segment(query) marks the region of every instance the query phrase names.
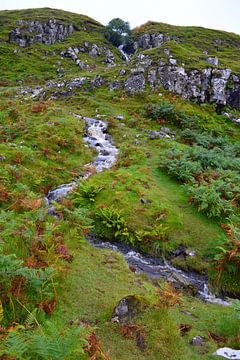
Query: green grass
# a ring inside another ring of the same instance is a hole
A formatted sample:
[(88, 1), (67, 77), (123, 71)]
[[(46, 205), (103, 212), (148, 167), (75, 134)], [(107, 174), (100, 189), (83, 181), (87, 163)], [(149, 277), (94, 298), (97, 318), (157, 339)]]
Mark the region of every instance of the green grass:
[[(52, 315), (36, 315), (43, 324), (48, 319), (64, 330), (70, 326), (69, 322), (86, 321), (90, 326), (87, 330), (91, 331), (96, 328), (104, 350), (112, 360), (145, 359), (168, 359), (175, 360), (200, 359), (216, 359), (211, 355), (219, 345), (234, 347), (239, 347), (239, 321), (233, 308), (207, 304), (189, 296), (181, 294), (180, 304), (167, 308), (158, 304), (159, 299), (158, 290), (164, 290), (164, 281), (151, 280), (132, 272), (121, 255), (109, 250), (94, 249), (84, 239), (85, 231), (94, 230), (95, 215), (99, 208), (111, 206), (122, 213), (131, 232), (151, 229), (160, 224), (168, 228), (168, 239), (161, 249), (166, 257), (171, 258), (171, 251), (182, 245), (197, 252), (195, 257), (173, 259), (174, 265), (204, 273), (208, 272), (211, 280), (215, 279), (217, 273), (210, 265), (208, 254), (226, 235), (217, 219), (209, 219), (190, 204), (186, 189), (159, 169), (160, 155), (171, 146), (167, 140), (150, 140), (145, 130), (158, 130), (162, 124), (176, 131), (176, 142), (181, 142), (181, 133), (177, 123), (165, 122), (161, 119), (153, 120), (145, 116), (144, 105), (148, 103), (159, 104), (159, 94), (147, 91), (139, 95), (126, 97), (121, 91), (110, 92), (105, 88), (88, 91), (75, 90), (72, 96), (55, 101), (34, 101), (24, 96), (16, 96), (16, 87), (19, 83), (37, 85), (49, 79), (59, 80), (56, 69), (63, 66), (66, 80), (76, 76), (86, 76), (89, 81), (99, 72), (106, 80), (113, 81), (123, 63), (116, 52), (103, 36), (104, 26), (85, 16), (47, 8), (18, 11), (0, 11), (0, 63), (3, 74), (0, 90), (1, 164), (1, 210), (0, 217), (1, 243), (4, 255), (12, 253), (27, 263), (54, 267), (57, 272), (56, 280), (57, 307)], [(86, 198), (77, 210), (74, 193), (57, 206), (60, 218), (48, 216), (41, 200), (48, 191), (79, 176), (85, 164), (92, 161), (94, 152), (83, 144), (84, 123), (72, 116), (73, 112), (86, 116), (104, 115), (109, 125), (109, 130), (119, 151), (118, 161), (111, 170), (96, 174), (87, 180), (88, 184), (103, 188), (90, 202)], [(171, 52), (190, 67), (204, 66), (202, 51), (211, 49), (211, 54), (220, 57), (220, 67), (231, 66), (233, 71), (238, 71), (239, 36), (227, 33), (199, 28), (173, 27), (161, 24), (150, 24), (140, 29), (140, 33), (147, 31), (173, 34), (177, 31), (181, 40), (179, 44), (171, 42), (162, 46), (171, 48)], [(17, 45), (7, 43), (8, 35), (19, 18), (47, 20), (50, 16), (65, 22), (72, 22), (78, 30), (62, 42), (51, 46), (36, 44), (13, 55)], [(200, 106), (172, 96), (164, 90), (161, 98), (171, 102), (176, 110), (195, 117), (201, 131), (208, 131), (219, 136), (226, 135), (231, 143), (239, 142), (240, 127), (214, 113), (214, 105), (206, 104)], [(126, 339), (120, 333), (119, 325), (110, 322), (112, 311), (121, 298), (132, 294), (139, 296), (147, 306), (133, 321), (141, 327), (145, 335), (146, 349), (140, 350), (136, 345), (135, 339)], [(56, 64), (60, 59), (60, 52), (70, 46), (81, 45), (84, 41), (107, 45), (115, 54), (117, 67), (107, 69), (101, 56), (96, 61), (83, 54), (82, 59), (90, 63), (90, 71), (80, 71), (70, 59), (61, 59), (61, 65)], [(0, 311), (3, 303), (3, 320), (0, 324), (6, 326), (13, 322), (24, 324), (29, 311), (34, 310), (41, 299), (27, 298), (22, 288), (18, 298), (27, 308), (21, 307), (13, 295), (11, 304), (7, 295), (0, 293)], [(225, 291), (239, 293), (239, 277), (224, 274), (220, 284), (213, 283), (215, 287)], [(58, 244), (66, 246), (73, 258), (72, 263), (66, 263), (56, 251)], [(194, 347), (189, 343), (194, 335), (206, 336), (206, 344), (200, 348)], [(150, 239), (146, 244), (137, 244), (143, 252), (156, 253)], [(190, 332), (182, 337), (179, 332), (179, 324), (188, 324), (192, 326)], [(209, 338), (209, 331), (226, 339), (220, 345)], [(153, 56), (161, 56), (162, 48), (145, 51)], [(222, 39), (222, 51), (217, 50), (215, 42), (216, 38)], [(124, 121), (116, 120), (116, 115), (124, 115)], [(151, 200), (151, 204), (142, 204), (141, 199)], [(11, 286), (10, 295), (15, 290)], [(236, 118), (240, 112), (235, 111)]]
[[(80, 320), (89, 322), (97, 327), (97, 333), (101, 340), (105, 352), (109, 355), (110, 359), (146, 359), (168, 358), (174, 360), (198, 359), (200, 355), (204, 359), (214, 359), (210, 354), (218, 347), (209, 339), (205, 346), (199, 349), (190, 345), (191, 337), (198, 335), (208, 337), (208, 330), (223, 336), (228, 336), (229, 344), (236, 345), (234, 341), (237, 330), (237, 320), (234, 320), (234, 314), (231, 309), (213, 305), (207, 305), (198, 300), (187, 298), (183, 296), (180, 304), (170, 309), (154, 306), (157, 302), (156, 288), (142, 277), (134, 274), (129, 270), (122, 256), (108, 250), (93, 249), (90, 245), (82, 243), (81, 245), (72, 244), (75, 255), (71, 268), (66, 279), (63, 283), (59, 295), (59, 304), (51, 320), (59, 324), (63, 324), (72, 320), (76, 322)], [(119, 325), (110, 323), (112, 311), (120, 299), (130, 294), (144, 297), (148, 307), (137, 316), (134, 322), (141, 326), (145, 334), (146, 349), (142, 351), (137, 348), (134, 339), (126, 339), (120, 334)], [(184, 337), (179, 336), (178, 327), (180, 323), (186, 323), (192, 326), (190, 333)], [(193, 316), (182, 313), (189, 312)]]

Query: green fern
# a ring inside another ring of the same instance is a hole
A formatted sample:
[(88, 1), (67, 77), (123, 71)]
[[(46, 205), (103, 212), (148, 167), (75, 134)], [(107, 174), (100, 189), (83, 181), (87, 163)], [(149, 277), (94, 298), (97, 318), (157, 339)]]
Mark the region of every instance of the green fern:
[(1, 356), (5, 355), (6, 356), (13, 357), (19, 360), (27, 360), (31, 358), (27, 355), (30, 346), (30, 342), (29, 338), (25, 336), (25, 331), (15, 330), (11, 332), (10, 332), (8, 336), (0, 343), (0, 354)]
[(80, 360), (83, 353), (84, 353), (83, 346), (87, 344), (87, 341), (80, 337), (83, 330), (81, 327), (68, 329), (64, 331), (58, 329), (53, 323), (47, 322), (46, 326), (43, 330), (45, 335), (43, 337), (42, 332), (33, 333), (31, 337), (31, 347), (34, 354), (39, 355), (41, 359), (46, 360), (65, 360), (69, 359), (70, 355), (75, 354)]

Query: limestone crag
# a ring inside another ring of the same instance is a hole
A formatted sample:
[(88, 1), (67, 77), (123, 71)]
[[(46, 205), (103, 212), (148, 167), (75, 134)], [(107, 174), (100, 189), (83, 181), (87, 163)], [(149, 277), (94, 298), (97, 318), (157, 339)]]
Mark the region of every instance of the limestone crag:
[(137, 38), (137, 39), (134, 43), (134, 48), (135, 50), (139, 48), (145, 49), (144, 50), (161, 46), (163, 43), (168, 42), (174, 40), (178, 42), (179, 42), (179, 38), (176, 36), (169, 36), (162, 33), (149, 34), (147, 33), (148, 34), (143, 34)]
[(115, 59), (114, 55), (110, 50), (108, 47), (95, 44), (91, 44), (88, 42), (84, 42), (84, 44), (80, 46), (76, 47), (71, 47), (67, 48), (64, 52), (63, 50), (60, 55), (63, 57), (70, 57), (80, 68), (81, 69), (86, 69), (90, 67), (87, 63), (80, 60), (81, 53), (86, 53), (92, 58), (96, 58), (100, 56), (101, 56), (105, 57), (103, 61), (108, 67), (115, 66)]
[(131, 73), (125, 83), (125, 90), (130, 93), (143, 91), (145, 88), (145, 77), (151, 88), (155, 89), (162, 87), (169, 91), (177, 94), (186, 99), (196, 99), (199, 103), (212, 102), (223, 105), (227, 105), (238, 108), (240, 107), (240, 81), (238, 76), (232, 74), (230, 69), (206, 68), (202, 70), (195, 69), (187, 71), (184, 66), (177, 66), (177, 59), (169, 58), (168, 62), (163, 62), (161, 59), (158, 64), (153, 65), (149, 55), (145, 61), (143, 53), (141, 56), (137, 55), (140, 61), (135, 64), (136, 67), (130, 71)]
[(46, 22), (37, 21), (31, 21), (19, 20), (17, 23), (18, 27), (14, 29), (10, 32), (9, 39), (12, 42), (16, 42), (19, 46), (24, 47), (31, 45), (38, 42), (48, 45), (54, 44), (59, 41), (62, 41), (74, 31), (74, 27), (71, 23), (67, 24), (62, 23), (54, 19), (50, 19)]

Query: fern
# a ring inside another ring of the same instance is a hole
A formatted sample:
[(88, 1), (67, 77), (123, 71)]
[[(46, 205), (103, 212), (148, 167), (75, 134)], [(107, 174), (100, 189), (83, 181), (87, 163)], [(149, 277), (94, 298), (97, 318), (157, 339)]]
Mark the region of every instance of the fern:
[(81, 359), (80, 355), (84, 353), (83, 346), (87, 344), (87, 341), (80, 337), (82, 331), (81, 327), (76, 328), (68, 329), (64, 331), (60, 331), (53, 323), (47, 322), (44, 332), (45, 336), (43, 336), (40, 332), (32, 334), (31, 339), (31, 345), (33, 354), (39, 355), (41, 359), (52, 360), (64, 360), (68, 359), (70, 355), (74, 354), (78, 355), (78, 359)]
[(82, 204), (83, 200), (84, 199), (85, 199), (91, 202), (95, 202), (95, 199), (98, 193), (103, 189), (102, 187), (87, 183), (88, 182), (83, 182), (85, 183), (81, 183), (76, 191), (74, 191), (74, 198), (73, 202), (75, 206), (78, 206)]
[(30, 359), (27, 355), (30, 344), (30, 340), (26, 337), (24, 331), (15, 330), (10, 332), (6, 338), (0, 344), (0, 354), (1, 356), (5, 355), (16, 358), (16, 359), (21, 360), (26, 360)]

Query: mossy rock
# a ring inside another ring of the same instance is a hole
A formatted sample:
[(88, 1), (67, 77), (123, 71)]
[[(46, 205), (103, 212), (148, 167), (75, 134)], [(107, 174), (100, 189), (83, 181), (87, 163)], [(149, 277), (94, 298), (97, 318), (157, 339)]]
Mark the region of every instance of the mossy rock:
[(129, 296), (122, 298), (114, 309), (111, 319), (112, 323), (113, 322), (124, 324), (131, 322), (133, 318), (134, 318), (142, 311), (146, 308), (146, 302), (141, 298), (135, 295), (129, 295)]

